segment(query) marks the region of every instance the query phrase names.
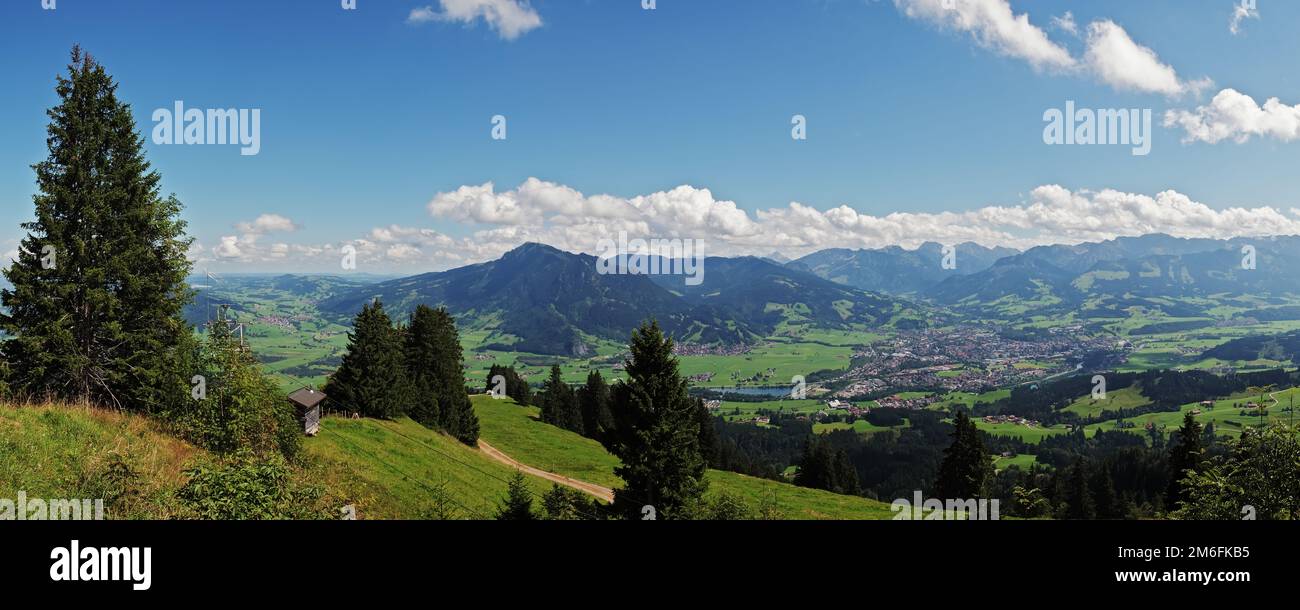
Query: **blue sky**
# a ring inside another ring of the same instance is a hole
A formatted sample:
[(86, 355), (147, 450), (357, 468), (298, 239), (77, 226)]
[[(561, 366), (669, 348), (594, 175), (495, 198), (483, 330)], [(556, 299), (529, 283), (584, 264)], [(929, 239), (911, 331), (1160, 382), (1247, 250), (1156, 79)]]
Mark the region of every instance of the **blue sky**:
[[(526, 239), (584, 251), (614, 231), (710, 238), (713, 253), (802, 253), (829, 246), (865, 247), (969, 240), (1013, 246), (1098, 239), (1147, 230), (1210, 236), (1300, 232), (1295, 174), (1300, 150), (1292, 120), (1299, 115), (1300, 3), (1262, 0), (1230, 31), (1236, 0), (1069, 1), (1060, 0), (955, 0), (954, 13), (935, 12), (942, 0), (659, 0), (651, 11), (635, 0), (358, 0), (356, 10), (343, 10), (338, 0), (57, 0), (56, 10), (42, 10), (41, 0), (10, 0), (0, 25), (4, 88), (0, 95), (0, 250), (12, 251), (31, 210), (33, 163), (45, 157), (45, 109), (55, 103), (53, 84), (74, 42), (84, 46), (114, 74), (146, 137), (153, 127), (151, 113), (182, 99), (188, 107), (261, 109), (261, 152), (242, 157), (237, 147), (146, 145), (165, 188), (184, 201), (199, 267), (233, 271), (313, 271), (338, 269), (338, 248), (353, 244), (366, 271), (399, 272), (439, 269), (488, 258)], [(1047, 146), (1042, 115), (1069, 100), (1081, 107), (1152, 109), (1151, 154), (1134, 157), (1127, 146)], [(807, 117), (807, 140), (791, 139), (792, 116)], [(491, 139), (492, 116), (506, 116), (508, 139)], [(1001, 17), (1028, 13), (1027, 29)], [(1170, 110), (1187, 120), (1163, 126)]]

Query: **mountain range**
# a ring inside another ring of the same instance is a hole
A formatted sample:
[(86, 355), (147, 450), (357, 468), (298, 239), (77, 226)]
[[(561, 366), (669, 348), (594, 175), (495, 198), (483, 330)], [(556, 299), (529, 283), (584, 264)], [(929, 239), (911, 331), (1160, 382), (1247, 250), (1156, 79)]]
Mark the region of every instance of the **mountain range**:
[(824, 278), (860, 289), (895, 294), (918, 294), (936, 286), (948, 278), (973, 274), (987, 269), (1000, 259), (1017, 254), (1017, 250), (1001, 247), (989, 248), (973, 243), (960, 244), (954, 247), (955, 256), (949, 269), (943, 265), (944, 253), (942, 244), (927, 241), (914, 251), (895, 246), (879, 249), (829, 249), (818, 251), (788, 263), (789, 267), (810, 272)]
[(924, 323), (924, 316), (906, 300), (855, 289), (759, 257), (705, 258), (706, 280), (698, 286), (689, 286), (680, 275), (600, 274), (595, 256), (568, 253), (546, 245), (531, 243), (518, 247), (494, 261), (369, 285), (344, 292), (320, 302), (321, 311), (341, 316), (352, 316), (364, 304), (378, 297), (399, 318), (420, 303), (445, 307), (460, 319), (463, 327), (490, 329), (496, 341), (486, 347), (544, 354), (589, 355), (595, 339), (625, 341), (636, 326), (652, 317), (681, 342), (731, 344), (748, 343), (776, 332), (783, 324), (814, 324), (821, 327), (844, 328), (857, 324), (876, 326), (915, 326)]
[[(1073, 314), (1081, 319), (1128, 317), (1133, 306), (1174, 318), (1203, 317), (1214, 304), (1202, 297), (1251, 294), (1258, 316), (1300, 314), (1267, 307), (1284, 303), (1282, 295), (1300, 294), (1300, 273), (1288, 263), (1300, 259), (1300, 237), (1218, 240), (1180, 238), (1157, 234), (1091, 243), (1034, 247), (1024, 251), (967, 244), (956, 246), (956, 268), (944, 269), (944, 247), (930, 242), (917, 249), (823, 250), (783, 264), (770, 257), (711, 257), (704, 260), (704, 282), (693, 286), (680, 275), (627, 275), (600, 273), (596, 257), (533, 243), (522, 245), (496, 260), (445, 271), (373, 283), (352, 282), (332, 290), (314, 284), (306, 287), (320, 297), (319, 309), (343, 322), (376, 297), (399, 319), (420, 303), (449, 308), (465, 328), (488, 331), (488, 348), (545, 354), (589, 355), (599, 340), (625, 341), (634, 327), (652, 317), (681, 342), (730, 344), (750, 343), (801, 325), (828, 328), (875, 327), (911, 328), (946, 322), (957, 317), (1022, 321), (1033, 315)], [(278, 278), (271, 281), (287, 285), (295, 280)], [(1253, 268), (1247, 262), (1253, 247)]]

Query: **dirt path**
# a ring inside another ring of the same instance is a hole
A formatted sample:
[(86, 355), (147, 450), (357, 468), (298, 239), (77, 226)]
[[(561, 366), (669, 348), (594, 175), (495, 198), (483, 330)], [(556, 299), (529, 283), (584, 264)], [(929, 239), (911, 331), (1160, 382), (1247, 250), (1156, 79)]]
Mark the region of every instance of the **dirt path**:
[(478, 442), (479, 451), (497, 461), (522, 471), (526, 474), (535, 476), (582, 491), (607, 502), (613, 502), (613, 490), (608, 488), (541, 470), (521, 463), (500, 451), (487, 442), (480, 438)]

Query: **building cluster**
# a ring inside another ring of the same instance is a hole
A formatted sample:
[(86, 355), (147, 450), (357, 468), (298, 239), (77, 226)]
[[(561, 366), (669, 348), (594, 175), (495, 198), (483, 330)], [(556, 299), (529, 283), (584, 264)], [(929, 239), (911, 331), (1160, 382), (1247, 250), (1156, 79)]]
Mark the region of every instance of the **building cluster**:
[(255, 319), (255, 323), (281, 328), (291, 332), (296, 331), (295, 318), (286, 316), (279, 316), (269, 315), (259, 317)]
[(684, 343), (674, 343), (674, 355), (681, 356), (734, 356), (748, 354), (753, 347), (746, 345), (695, 344)]
[[(1089, 337), (1079, 329), (1053, 329), (1032, 339), (1007, 338), (989, 329), (978, 327), (959, 327), (955, 329), (931, 329), (902, 332), (892, 338), (855, 350), (854, 360), (861, 363), (834, 381), (844, 384), (833, 396), (841, 398), (916, 390), (937, 391), (984, 392), (996, 388), (1031, 382), (1072, 369), (1070, 362), (1079, 360), (1090, 351), (1113, 348), (1103, 340)], [(917, 408), (929, 403), (924, 399), (894, 399), (905, 408)]]
[(988, 424), (1011, 424), (1022, 425), (1028, 427), (1040, 427), (1041, 425), (1038, 421), (1014, 415), (992, 415), (983, 417), (983, 421)]

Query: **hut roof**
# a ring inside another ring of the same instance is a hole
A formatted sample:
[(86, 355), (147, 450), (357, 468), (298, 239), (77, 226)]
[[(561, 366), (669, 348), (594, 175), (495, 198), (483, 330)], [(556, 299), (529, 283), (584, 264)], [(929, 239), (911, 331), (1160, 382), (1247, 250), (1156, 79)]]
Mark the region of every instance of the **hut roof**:
[(326, 398), (325, 394), (310, 388), (305, 387), (295, 391), (288, 396), (289, 400), (305, 408), (309, 409), (314, 407)]

